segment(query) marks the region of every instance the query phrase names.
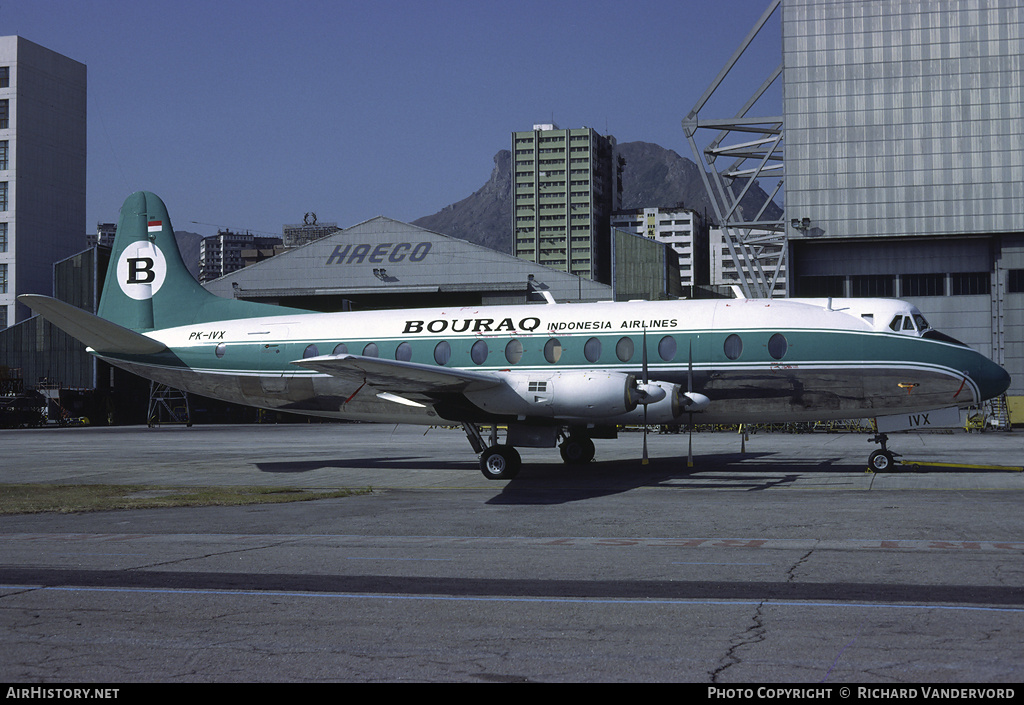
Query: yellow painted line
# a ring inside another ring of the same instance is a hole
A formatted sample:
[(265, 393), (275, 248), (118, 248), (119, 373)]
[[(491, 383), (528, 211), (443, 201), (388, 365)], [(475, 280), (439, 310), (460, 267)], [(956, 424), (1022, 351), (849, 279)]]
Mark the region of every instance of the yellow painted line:
[(1018, 466), (980, 465), (957, 463), (948, 463), (921, 461), (898, 461), (898, 464), (913, 467), (925, 466), (968, 469), (1012, 471), (1019, 472), (1024, 471), (1024, 467)]

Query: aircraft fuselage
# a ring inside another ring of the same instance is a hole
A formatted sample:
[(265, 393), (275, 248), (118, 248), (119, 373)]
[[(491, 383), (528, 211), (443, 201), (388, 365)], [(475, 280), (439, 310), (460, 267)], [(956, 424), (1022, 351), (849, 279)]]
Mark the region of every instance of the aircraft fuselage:
[[(885, 324), (904, 302), (864, 299), (823, 303), (788, 300), (716, 300), (472, 307), (291, 315), (201, 323), (148, 333), (170, 349), (155, 356), (103, 356), (112, 363), (171, 386), (236, 403), (344, 419), (430, 424), (454, 421), (526, 420), (543, 423), (629, 423), (643, 420), (643, 407), (616, 414), (585, 413), (548, 415), (542, 402), (520, 413), (462, 399), (448, 404), (443, 393), (409, 396), (410, 405), (377, 396), (374, 386), (355, 376), (341, 377), (300, 367), (302, 359), (343, 354), (420, 364), (441, 369), (472, 370), (527, 383), (556, 396), (566, 373), (625, 374), (642, 380), (645, 343), (648, 379), (700, 392), (712, 400), (698, 419), (703, 423), (783, 422), (868, 417), (979, 403), (1006, 373), (981, 354), (959, 344), (891, 331)], [(686, 418), (665, 412), (650, 423), (686, 422)]]

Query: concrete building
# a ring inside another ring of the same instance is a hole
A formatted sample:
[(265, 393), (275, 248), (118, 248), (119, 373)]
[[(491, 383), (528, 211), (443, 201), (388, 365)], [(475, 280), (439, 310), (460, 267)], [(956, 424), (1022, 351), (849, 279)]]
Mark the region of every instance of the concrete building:
[(709, 229), (710, 285), (718, 289), (739, 287), (741, 276), (748, 278), (756, 276), (766, 280), (772, 297), (786, 297), (787, 288), (786, 269), (778, 270), (769, 281), (767, 271), (763, 270), (753, 275), (749, 271), (750, 267), (758, 267), (762, 261), (773, 261), (778, 258), (784, 245), (773, 239), (768, 231), (750, 231), (750, 235), (754, 237), (760, 235), (766, 238), (765, 242), (748, 246), (759, 256), (749, 260), (749, 264), (744, 264), (738, 267), (735, 259), (730, 252), (728, 243), (722, 228)]
[(616, 142), (612, 136), (601, 136), (592, 128), (558, 129), (554, 124), (536, 124), (532, 131), (512, 133), (513, 177), (512, 185), (513, 209), (512, 218), (513, 254), (517, 257), (606, 283), (611, 281), (611, 249), (609, 219), (621, 202), (621, 165), (615, 153)]
[(868, 3), (825, 0), (784, 0), (782, 7), (787, 215), (792, 296), (895, 296), (912, 301), (925, 312), (931, 324), (987, 354), (1010, 370), (1013, 380), (1009, 395), (1024, 395), (1024, 73), (1024, 8), (1018, 0), (963, 0), (952, 5), (921, 0), (887, 0)]
[(199, 265), (199, 282), (204, 283), (223, 276), (242, 268), (247, 264), (244, 253), (250, 251), (272, 250), (282, 244), (282, 238), (258, 236), (247, 233), (235, 233), (228, 230), (219, 231), (217, 235), (204, 238), (200, 244)]
[(0, 329), (30, 316), (28, 309), (15, 303), (16, 296), (23, 293), (53, 293), (53, 263), (82, 250), (86, 213), (86, 105), (87, 73), (85, 65), (17, 36), (0, 37)]
[(107, 247), (112, 247), (116, 233), (117, 223), (98, 223), (95, 234), (91, 233), (87, 233), (87, 246), (91, 247), (95, 245), (101, 245)]
[(481, 246), (384, 217), (377, 217), (262, 261), (205, 284), (206, 289), (218, 295), (322, 311), (362, 310), (414, 307), (523, 303), (529, 300), (543, 301), (540, 291), (548, 292), (558, 302), (610, 300), (615, 296), (611, 286), (503, 254)]
[(708, 228), (699, 213), (688, 209), (648, 207), (612, 213), (611, 228), (625, 230), (669, 245), (678, 258), (679, 282), (684, 287), (709, 284), (709, 270)]
[(677, 252), (667, 243), (625, 230), (612, 228), (612, 279), (614, 283), (614, 301), (643, 300), (664, 300), (691, 296), (695, 298), (692, 284), (684, 290), (681, 280)]

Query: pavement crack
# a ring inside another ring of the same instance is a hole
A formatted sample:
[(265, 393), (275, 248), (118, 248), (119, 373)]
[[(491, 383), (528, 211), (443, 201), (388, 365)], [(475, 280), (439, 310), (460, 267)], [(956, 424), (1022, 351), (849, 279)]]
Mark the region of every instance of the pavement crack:
[(796, 572), (810, 557), (813, 553), (815, 549), (810, 549), (791, 566), (787, 572), (787, 584), (796, 581)]
[(248, 546), (219, 551), (209, 552), (204, 554), (187, 556), (170, 560), (141, 565), (128, 569), (132, 571), (145, 570), (153, 568), (177, 565), (210, 558), (226, 556), (245, 553), (283, 546), (290, 544), (295, 543), (295, 539), (290, 539), (270, 543), (262, 544), (258, 546)]
[(731, 639), (731, 645), (723, 657), (723, 663), (710, 674), (712, 683), (724, 682), (721, 679), (729, 669), (742, 663), (741, 650), (745, 647), (755, 645), (765, 640), (766, 636), (763, 620), (763, 614), (764, 602), (760, 602), (754, 612), (751, 625), (745, 630)]

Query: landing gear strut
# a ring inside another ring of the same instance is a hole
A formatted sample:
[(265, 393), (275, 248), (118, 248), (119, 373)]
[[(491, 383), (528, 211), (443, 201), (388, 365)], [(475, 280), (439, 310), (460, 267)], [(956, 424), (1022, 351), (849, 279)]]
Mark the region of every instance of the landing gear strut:
[(869, 442), (880, 444), (880, 449), (874, 451), (869, 455), (868, 464), (870, 470), (877, 473), (893, 471), (896, 464), (895, 457), (899, 455), (887, 449), (888, 436), (884, 433), (880, 433), (869, 439)]

